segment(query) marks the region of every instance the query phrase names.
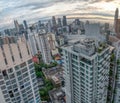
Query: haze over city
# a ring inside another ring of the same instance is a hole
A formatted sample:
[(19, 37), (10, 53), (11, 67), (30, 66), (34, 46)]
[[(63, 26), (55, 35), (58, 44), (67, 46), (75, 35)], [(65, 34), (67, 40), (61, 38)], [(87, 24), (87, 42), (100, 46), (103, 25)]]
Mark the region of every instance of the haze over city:
[(35, 1), (31, 0), (0, 0), (0, 15), (1, 13), (0, 20), (0, 28), (8, 27), (12, 25), (13, 25), (13, 21), (16, 19), (20, 21), (24, 20), (24, 19), (28, 21), (28, 22), (32, 22), (36, 20), (49, 18), (54, 15), (56, 16), (67, 15), (67, 18), (74, 18), (78, 17), (82, 19), (84, 18), (85, 19), (101, 21), (105, 21), (114, 22), (112, 21), (114, 17), (114, 13), (115, 9), (120, 7), (120, 3), (119, 0), (33, 0)]

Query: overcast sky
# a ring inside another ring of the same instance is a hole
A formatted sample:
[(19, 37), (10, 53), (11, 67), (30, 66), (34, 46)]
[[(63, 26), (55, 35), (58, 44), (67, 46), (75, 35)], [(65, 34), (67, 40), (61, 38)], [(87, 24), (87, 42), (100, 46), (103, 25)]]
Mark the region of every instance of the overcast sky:
[(14, 19), (16, 19), (20, 22), (24, 20), (24, 19), (30, 22), (31, 20), (32, 22), (36, 20), (41, 19), (55, 15), (69, 15), (67, 16), (68, 18), (73, 17), (77, 17), (89, 19), (96, 20), (96, 19), (100, 20), (109, 21), (111, 22), (114, 16), (115, 9), (120, 7), (120, 0), (0, 0), (0, 28), (4, 27), (5, 26), (13, 24)]

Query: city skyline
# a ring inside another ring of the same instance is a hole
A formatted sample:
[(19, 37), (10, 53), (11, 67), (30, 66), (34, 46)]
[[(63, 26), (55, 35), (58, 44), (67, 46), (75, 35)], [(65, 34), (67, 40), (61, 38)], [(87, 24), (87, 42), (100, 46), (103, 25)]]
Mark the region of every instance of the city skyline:
[[(20, 21), (27, 20), (28, 22), (32, 22), (37, 20), (42, 19), (48, 18), (54, 15), (56, 16), (67, 15), (68, 18), (78, 17), (82, 19), (82, 18), (87, 19), (97, 20), (97, 21), (101, 20), (106, 21), (106, 22), (112, 20), (110, 19), (114, 19), (114, 13), (115, 9), (119, 7), (120, 5), (119, 0), (73, 0), (75, 1), (71, 0), (43, 0), (45, 1), (37, 0), (33, 0), (35, 1), (29, 0), (24, 1), (22, 0), (18, 0), (20, 1), (14, 0), (8, 0), (10, 1), (5, 0), (1, 0), (0, 3), (0, 10), (1, 14), (0, 21), (0, 28), (6, 27), (6, 26), (8, 27), (12, 25), (13, 25), (13, 21), (16, 19)], [(65, 8), (60, 8), (63, 7)]]

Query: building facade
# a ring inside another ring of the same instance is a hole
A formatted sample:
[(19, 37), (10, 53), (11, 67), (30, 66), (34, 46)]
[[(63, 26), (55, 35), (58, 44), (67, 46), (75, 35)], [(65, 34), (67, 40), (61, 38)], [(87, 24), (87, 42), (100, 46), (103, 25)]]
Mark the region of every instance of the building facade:
[(49, 64), (52, 60), (51, 54), (50, 47), (47, 37), (47, 35), (44, 30), (37, 33), (36, 31), (35, 31), (31, 33), (30, 33), (29, 37), (29, 41), (32, 53), (32, 55), (36, 55), (39, 51), (41, 53), (42, 57), (42, 58), (44, 62), (45, 63)]
[(34, 69), (34, 65), (32, 61), (32, 56), (30, 50), (29, 44), (26, 41), (24, 37), (16, 38), (18, 37), (4, 37), (6, 38), (1, 37), (0, 40), (0, 103), (41, 103), (40, 100), (39, 92), (38, 87), (35, 71)]
[(64, 71), (65, 85), (66, 99), (67, 103), (106, 103), (107, 99), (107, 95), (109, 79), (110, 55), (110, 48), (106, 44), (102, 43), (101, 44), (95, 43), (95, 41), (91, 39), (82, 39), (79, 41), (72, 45), (62, 47), (62, 52), (63, 56), (64, 64), (63, 63)]

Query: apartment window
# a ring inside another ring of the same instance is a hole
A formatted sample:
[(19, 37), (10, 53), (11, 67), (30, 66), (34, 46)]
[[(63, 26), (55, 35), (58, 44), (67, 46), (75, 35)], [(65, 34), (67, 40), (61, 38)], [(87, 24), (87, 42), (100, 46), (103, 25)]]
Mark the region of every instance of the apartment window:
[(22, 80), (22, 76), (18, 77), (18, 80), (21, 81)]
[(15, 78), (15, 76), (16, 75), (13, 74), (9, 75), (10, 79)]
[(2, 72), (3, 76), (8, 76), (6, 70), (3, 70)]
[(24, 63), (20, 64), (21, 69), (22, 68), (26, 66), (26, 65), (25, 61)]
[(30, 59), (29, 61), (28, 59), (28, 64), (31, 64), (32, 63), (32, 59)]
[(3, 98), (8, 98), (8, 94), (7, 94), (3, 96), (5, 97)]
[(8, 73), (12, 73), (13, 71), (13, 69), (11, 67), (9, 70), (8, 68)]
[(31, 69), (35, 66), (32, 64), (28, 67)]
[(9, 90), (13, 88), (10, 86), (7, 87), (8, 91)]
[(1, 82), (0, 80), (0, 85), (3, 85), (4, 83), (3, 79)]
[(23, 85), (19, 88), (22, 89), (24, 88), (24, 85)]
[(9, 91), (9, 94), (12, 99), (14, 96), (13, 92), (11, 91)]
[(2, 90), (6, 89), (6, 86), (4, 85), (2, 86), (1, 87)]
[(23, 74), (23, 78), (24, 78), (28, 76), (28, 73), (24, 73), (26, 74)]
[(19, 52), (20, 58), (22, 58), (21, 52), (20, 54)]
[(18, 90), (18, 88), (14, 89), (14, 92), (17, 92)]
[(80, 62), (80, 64), (83, 68), (85, 65), (85, 64)]
[(13, 63), (15, 61), (13, 55), (12, 58)]
[(6, 57), (4, 60), (6, 65), (8, 64)]
[(6, 98), (6, 102), (8, 103), (10, 101), (9, 97), (7, 100)]
[(24, 83), (25, 82), (21, 81), (20, 80), (19, 85), (23, 85)]
[(26, 44), (28, 55), (30, 55), (30, 52), (27, 44)]
[(15, 69), (16, 71), (19, 70), (19, 66), (15, 66)]
[(1, 92), (4, 94), (7, 94), (7, 90), (5, 90)]
[(27, 67), (25, 67), (22, 71), (22, 73), (26, 72), (27, 71)]

